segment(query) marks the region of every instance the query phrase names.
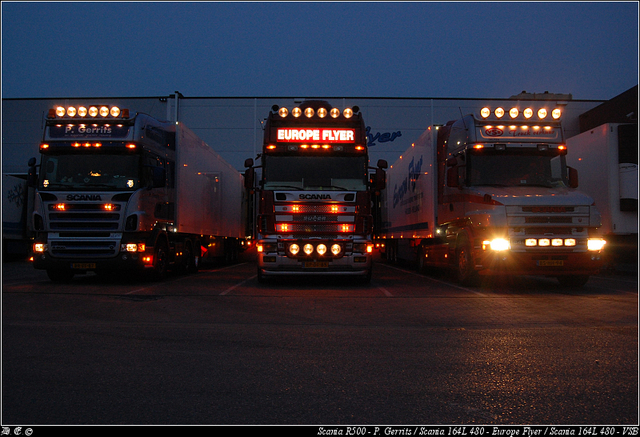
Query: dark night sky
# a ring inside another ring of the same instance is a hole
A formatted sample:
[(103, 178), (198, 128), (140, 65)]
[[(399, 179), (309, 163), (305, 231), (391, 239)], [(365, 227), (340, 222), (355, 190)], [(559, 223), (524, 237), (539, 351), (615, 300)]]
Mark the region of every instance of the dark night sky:
[(638, 84), (638, 2), (512, 2), (208, 2), (182, 3), (160, 2), (2, 2), (2, 92), (4, 98), (68, 97), (119, 97), (167, 95), (177, 90), (187, 97), (268, 97), (272, 96), (505, 98), (524, 91), (532, 93), (571, 93), (574, 99), (609, 99)]

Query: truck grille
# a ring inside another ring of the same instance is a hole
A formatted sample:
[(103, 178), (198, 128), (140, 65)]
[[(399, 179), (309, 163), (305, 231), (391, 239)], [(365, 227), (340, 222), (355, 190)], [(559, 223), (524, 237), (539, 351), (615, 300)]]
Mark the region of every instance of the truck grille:
[(330, 224), (308, 223), (294, 223), (290, 225), (289, 232), (296, 233), (302, 233), (309, 232), (307, 233), (318, 232), (324, 233), (328, 232), (335, 233), (341, 232), (341, 224)]
[(103, 204), (67, 204), (64, 211), (50, 211), (48, 216), (49, 220), (49, 227), (52, 232), (61, 231), (67, 232), (71, 231), (86, 232), (87, 230), (96, 231), (118, 231), (121, 217), (118, 205), (118, 211), (103, 211)]
[[(507, 218), (512, 250), (532, 252), (536, 252), (551, 250), (556, 251), (560, 250), (579, 251), (586, 251), (586, 239), (588, 235), (589, 217), (589, 206), (566, 207), (544, 206), (529, 207), (507, 206)], [(556, 246), (536, 247), (525, 247), (525, 241), (530, 238), (553, 241), (563, 241)], [(572, 245), (567, 245), (565, 241), (570, 241)]]
[(122, 211), (121, 205), (111, 205), (110, 210), (105, 210), (104, 204), (87, 203), (77, 204), (70, 204), (66, 203), (63, 210), (57, 209), (55, 205), (49, 205), (48, 218), (49, 230), (52, 234), (49, 239), (49, 251), (54, 256), (62, 258), (106, 258), (118, 255), (120, 242), (118, 238), (114, 238), (113, 233), (118, 232), (121, 227)]
[(63, 239), (65, 240), (52, 240), (49, 244), (49, 250), (53, 256), (62, 257), (74, 258), (93, 257), (97, 258), (104, 257), (110, 257), (116, 255), (118, 251), (119, 242), (115, 240), (100, 240), (84, 241)]

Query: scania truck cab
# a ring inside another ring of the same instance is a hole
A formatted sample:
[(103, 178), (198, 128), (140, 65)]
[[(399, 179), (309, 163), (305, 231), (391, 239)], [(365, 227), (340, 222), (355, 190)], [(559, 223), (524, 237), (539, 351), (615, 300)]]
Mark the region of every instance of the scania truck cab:
[(44, 269), (53, 281), (67, 281), (78, 273), (142, 270), (161, 280), (171, 268), (193, 273), (203, 257), (214, 253), (213, 247), (233, 247), (244, 234), (240, 220), (243, 185), (241, 174), (223, 162), (215, 152), (180, 122), (161, 121), (142, 113), (133, 114), (114, 106), (82, 105), (60, 106), (51, 109), (46, 120), (43, 139), (40, 145), (41, 161), (38, 170), (35, 157), (30, 162), (30, 183), (35, 189), (34, 207), (30, 224), (34, 234), (33, 259), (35, 269)]
[[(266, 121), (260, 169), (261, 173), (256, 189), (259, 197), (256, 220), (259, 280), (276, 275), (342, 275), (359, 276), (366, 281), (371, 279), (373, 243), (372, 193), (384, 189), (384, 169), (386, 163), (381, 160), (377, 170), (370, 181), (368, 154), (364, 121), (357, 107), (340, 109), (330, 106), (326, 101), (305, 101), (299, 106), (288, 108), (274, 106)], [(246, 163), (249, 173), (253, 172), (253, 162), (250, 158)]]

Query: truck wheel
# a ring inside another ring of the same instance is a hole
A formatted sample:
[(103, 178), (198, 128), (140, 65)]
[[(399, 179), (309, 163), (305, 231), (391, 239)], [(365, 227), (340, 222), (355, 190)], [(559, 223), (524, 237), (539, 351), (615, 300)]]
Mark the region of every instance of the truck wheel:
[(421, 248), (420, 247), (417, 251), (417, 260), (416, 265), (417, 263), (416, 269), (418, 273), (424, 273), (426, 269), (425, 260), (425, 252), (426, 251)]
[(367, 272), (367, 274), (362, 277), (362, 280), (363, 284), (370, 284), (372, 277), (372, 269), (374, 268), (370, 268)]
[(589, 275), (568, 275), (562, 276), (557, 277), (560, 284), (565, 287), (576, 288), (581, 287), (585, 285), (589, 279)]
[(168, 267), (168, 249), (166, 243), (163, 241), (158, 241), (154, 253), (154, 260), (153, 279), (160, 281), (166, 279), (167, 275)]
[(265, 283), (266, 280), (264, 275), (259, 267), (258, 266), (257, 273), (257, 278), (258, 282), (262, 284)]
[(184, 273), (189, 274), (197, 272), (198, 268), (192, 244), (186, 243), (183, 256), (182, 269)]
[(473, 267), (473, 263), (471, 255), (471, 251), (468, 245), (464, 245), (457, 251), (456, 262), (456, 269), (457, 279), (460, 284), (467, 286), (473, 286), (478, 284), (478, 276)]
[(74, 275), (73, 271), (66, 269), (48, 269), (47, 274), (50, 280), (54, 282), (66, 283), (71, 281)]

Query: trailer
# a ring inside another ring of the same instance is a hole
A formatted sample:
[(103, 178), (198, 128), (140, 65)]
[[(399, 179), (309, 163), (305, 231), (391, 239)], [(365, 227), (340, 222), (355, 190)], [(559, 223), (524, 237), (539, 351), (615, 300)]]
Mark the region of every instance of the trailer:
[(598, 234), (600, 216), (590, 197), (576, 190), (577, 172), (566, 165), (567, 148), (564, 142), (560, 120), (561, 108), (549, 106), (534, 107), (523, 102), (515, 102), (512, 108), (485, 108), (442, 126), (429, 126), (420, 137), (388, 170), (388, 187), (382, 207), (383, 229), (380, 236), (385, 246), (385, 256), (391, 261), (402, 259), (415, 262), (420, 270), (430, 267), (452, 269), (461, 284), (475, 285), (482, 276), (501, 275), (541, 275), (557, 277), (563, 285), (581, 286), (602, 267), (602, 252), (605, 242)]
[(107, 105), (56, 106), (49, 111), (40, 148), (40, 165), (34, 157), (30, 162), (31, 184), (34, 188), (34, 209), (29, 221), (33, 236), (33, 264), (36, 269), (45, 269), (52, 281), (69, 281), (74, 275), (93, 271), (99, 273), (129, 270), (145, 271), (158, 280), (165, 278), (169, 270), (195, 273), (202, 261), (215, 258), (236, 259), (245, 235), (243, 208), (244, 184), (242, 175), (225, 161), (181, 122), (161, 121), (142, 113), (130, 114), (129, 110)]
[[(369, 174), (369, 158), (363, 117), (358, 108), (336, 108), (323, 101), (308, 100), (293, 108), (274, 106), (266, 121), (260, 166), (254, 167), (253, 159), (247, 159), (247, 188), (257, 194), (255, 222), (258, 258), (257, 276), (260, 282), (271, 276), (312, 275), (338, 275), (359, 277), (368, 282), (371, 278), (373, 251), (373, 200), (384, 188), (384, 169), (388, 165), (381, 159), (375, 173)], [(255, 185), (255, 167), (261, 170), (260, 178)]]
[(607, 241), (607, 265), (614, 269), (623, 264), (637, 265), (638, 209), (638, 123), (606, 123), (567, 139), (567, 146), (572, 152), (567, 157), (567, 163), (580, 172), (579, 188), (590, 195), (594, 200), (602, 216), (602, 225), (601, 230)]
[(27, 221), (27, 174), (22, 175), (3, 174), (2, 183), (3, 200), (2, 201), (2, 253), (4, 258), (26, 259), (29, 253), (29, 242), (26, 223)]

